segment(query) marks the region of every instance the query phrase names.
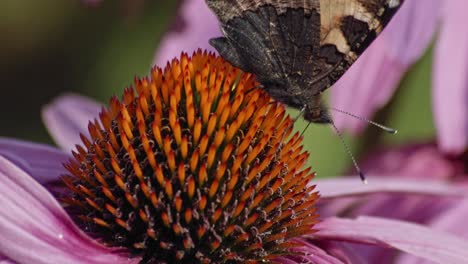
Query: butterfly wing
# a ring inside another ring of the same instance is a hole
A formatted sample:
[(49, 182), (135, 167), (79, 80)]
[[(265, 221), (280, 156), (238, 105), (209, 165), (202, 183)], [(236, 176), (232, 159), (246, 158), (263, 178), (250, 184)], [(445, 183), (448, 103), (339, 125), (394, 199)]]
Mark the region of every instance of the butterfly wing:
[(277, 99), (293, 106), (304, 105), (298, 98), (302, 95), (306, 98), (321, 92), (336, 82), (357, 59), (383, 29), (404, 0), (213, 0), (205, 0), (211, 9), (216, 13), (222, 25), (224, 37), (214, 39), (210, 42), (226, 60), (246, 71), (254, 73), (270, 94)]
[(348, 63), (347, 67), (351, 66), (356, 60), (382, 31), (399, 8), (404, 0), (320, 0), (320, 6), (321, 30), (320, 35), (321, 41), (320, 43), (321, 47), (329, 45), (334, 46), (338, 52), (344, 55), (344, 59)]

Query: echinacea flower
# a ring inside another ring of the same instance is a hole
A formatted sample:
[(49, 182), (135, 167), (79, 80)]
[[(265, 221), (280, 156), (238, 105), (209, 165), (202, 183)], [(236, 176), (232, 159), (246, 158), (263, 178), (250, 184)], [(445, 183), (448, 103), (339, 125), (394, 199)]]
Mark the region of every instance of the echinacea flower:
[(83, 138), (84, 147), (78, 146), (73, 159), (64, 165), (71, 174), (63, 179), (71, 191), (63, 200), (82, 225), (108, 245), (127, 247), (143, 257), (144, 262), (225, 262), (231, 260), (250, 262), (269, 259), (285, 254), (295, 244), (288, 240), (299, 235), (311, 233), (317, 220), (314, 206), (318, 195), (307, 185), (313, 176), (309, 169), (302, 169), (308, 155), (299, 146), (300, 141), (297, 135), (280, 145), (282, 137), (288, 137), (292, 127), (292, 120), (285, 117), (285, 110), (277, 104), (271, 104), (268, 96), (260, 90), (245, 92), (256, 85), (249, 74), (240, 75), (238, 71), (211, 55), (198, 53), (191, 60), (185, 55), (164, 70), (154, 69), (150, 78), (136, 79), (135, 89), (126, 89), (122, 101), (112, 98), (109, 109), (101, 111), (99, 120), (89, 124), (90, 139)]
[[(66, 165), (67, 172), (63, 180), (67, 188), (57, 191), (61, 205), (31, 177), (50, 174), (47, 182), (58, 176), (64, 155), (50, 147), (4, 139), (0, 141), (0, 236), (0, 258), (15, 263), (219, 263), (227, 262), (248, 263), (272, 262), (287, 263), (352, 263), (359, 258), (359, 252), (346, 251), (347, 242), (399, 249), (414, 255), (442, 263), (459, 263), (468, 257), (468, 241), (414, 224), (374, 217), (343, 218), (323, 216), (319, 224), (316, 203), (319, 197), (316, 188), (320, 190), (322, 199), (336, 199), (343, 196), (386, 191), (459, 198), (465, 196), (467, 189), (438, 182), (408, 183), (389, 180), (376, 180), (373, 185), (363, 185), (359, 182), (340, 184), (340, 180), (312, 181), (314, 173), (303, 167), (308, 155), (302, 148), (299, 134), (291, 135), (293, 120), (286, 115), (282, 105), (271, 100), (266, 93), (257, 88), (253, 76), (230, 66), (219, 57), (199, 51), (189, 58), (186, 54), (163, 69), (155, 67), (148, 77), (135, 80), (134, 87), (126, 89), (122, 100), (111, 98), (109, 108), (103, 108), (98, 117), (89, 116), (88, 135), (81, 133), (82, 145), (78, 145)], [(47, 123), (62, 120), (53, 127), (53, 131), (70, 132), (69, 127), (83, 127), (73, 123), (74, 119), (63, 119), (61, 102), (54, 102), (45, 110)], [(79, 107), (74, 110), (77, 115), (84, 112)], [(78, 224), (79, 228), (70, 219), (70, 215)]]

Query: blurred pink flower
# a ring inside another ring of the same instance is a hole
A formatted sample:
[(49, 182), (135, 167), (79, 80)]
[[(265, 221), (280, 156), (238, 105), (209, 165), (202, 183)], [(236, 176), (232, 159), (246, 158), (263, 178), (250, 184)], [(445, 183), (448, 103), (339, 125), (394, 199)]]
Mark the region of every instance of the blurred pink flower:
[[(373, 113), (385, 104), (391, 97), (408, 68), (420, 58), (432, 41), (436, 32), (438, 32), (434, 53), (433, 74), (433, 111), (437, 130), (438, 144), (442, 151), (453, 154), (459, 154), (465, 151), (468, 146), (468, 50), (468, 16), (464, 13), (468, 6), (468, 2), (464, 0), (412, 0), (405, 3), (383, 33), (368, 49), (343, 77), (336, 84), (331, 90), (331, 103), (334, 107), (348, 111), (363, 117), (370, 118)], [(361, 132), (366, 124), (337, 113), (333, 119), (340, 128), (345, 128), (355, 133)]]
[(171, 61), (173, 58), (178, 57), (181, 51), (189, 53), (199, 48), (204, 50), (215, 51), (209, 44), (208, 40), (221, 34), (217, 19), (205, 3), (204, 0), (182, 0), (179, 9), (172, 26), (166, 34), (159, 44), (155, 54), (153, 64), (163, 67), (167, 61)]
[[(64, 171), (60, 164), (68, 158), (70, 145), (67, 141), (79, 142), (79, 132), (85, 133), (84, 120), (93, 120), (100, 105), (81, 97), (66, 95), (46, 106), (43, 113), (45, 122), (51, 133), (65, 152), (48, 146), (9, 139), (0, 139), (0, 233), (3, 243), (0, 244), (0, 259), (18, 263), (135, 263), (141, 260), (137, 257), (128, 257), (119, 249), (105, 248), (86, 235), (73, 223), (60, 205), (39, 182), (45, 185), (56, 180)], [(439, 263), (461, 263), (468, 258), (468, 241), (446, 233), (415, 224), (378, 217), (359, 216), (355, 218), (344, 218), (332, 215), (322, 217), (322, 221), (315, 226), (317, 233), (299, 238), (306, 244), (296, 250), (307, 255), (282, 257), (278, 260), (283, 263), (362, 263), (363, 257), (360, 251), (350, 251), (350, 243), (373, 246), (373, 250), (381, 248), (392, 248)], [(339, 202), (349, 196), (359, 200), (371, 194), (387, 192), (399, 197), (408, 195), (421, 197), (436, 196), (440, 198), (460, 200), (467, 196), (467, 188), (444, 183), (439, 180), (411, 181), (396, 179), (372, 177), (371, 185), (363, 185), (356, 177), (353, 179), (315, 180), (325, 208), (333, 201)], [(394, 206), (391, 210), (397, 210), (399, 206)]]
[[(432, 41), (437, 31), (439, 32), (434, 54), (433, 93), (433, 110), (438, 133), (438, 144), (444, 152), (458, 154), (464, 151), (468, 145), (468, 83), (467, 79), (468, 30), (465, 26), (468, 22), (468, 18), (465, 14), (468, 4), (465, 0), (412, 0), (405, 3), (387, 28), (342, 78), (331, 89), (331, 106), (368, 118), (379, 108), (388, 102), (406, 71), (422, 56)], [(185, 21), (184, 26), (175, 31), (169, 31), (156, 51), (154, 63), (159, 65), (176, 56), (180, 50), (190, 51), (199, 47), (212, 50), (208, 42), (210, 38), (221, 35), (216, 18), (206, 6), (203, 0), (185, 0), (182, 4), (175, 24)], [(338, 113), (333, 118), (340, 129), (344, 128), (356, 133), (361, 132), (367, 124)]]

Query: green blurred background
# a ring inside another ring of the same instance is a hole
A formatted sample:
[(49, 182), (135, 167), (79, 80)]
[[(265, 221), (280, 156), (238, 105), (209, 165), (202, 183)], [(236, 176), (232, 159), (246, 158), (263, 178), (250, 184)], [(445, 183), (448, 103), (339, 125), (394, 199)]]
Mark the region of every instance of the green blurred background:
[[(129, 1), (105, 1), (98, 7), (86, 7), (77, 0), (19, 0), (17, 1), (1, 1), (0, 6), (0, 79), (1, 83), (0, 124), (0, 137), (12, 137), (39, 142), (53, 143), (41, 121), (40, 112), (42, 106), (60, 94), (71, 91), (92, 97), (105, 103), (112, 94), (120, 95), (124, 87), (130, 85), (135, 75), (144, 75), (148, 73), (158, 42), (175, 18), (177, 2), (173, 0), (146, 1), (141, 5), (144, 0), (136, 0), (136, 8), (128, 8)], [(435, 134), (431, 110), (430, 87), (431, 49), (425, 56), (415, 65), (402, 82), (401, 86), (391, 102), (375, 116), (374, 120), (398, 129), (399, 133), (395, 135), (387, 135), (380, 130), (371, 127), (362, 135), (356, 137), (344, 136), (355, 155), (359, 157), (380, 146), (385, 146), (427, 141), (433, 139)], [(311, 155), (309, 162), (321, 177), (342, 174), (351, 162), (339, 140), (328, 126), (311, 125), (304, 134), (306, 147)], [(295, 129), (302, 131), (306, 124), (300, 120)], [(297, 115), (297, 111), (290, 111), (293, 116)]]

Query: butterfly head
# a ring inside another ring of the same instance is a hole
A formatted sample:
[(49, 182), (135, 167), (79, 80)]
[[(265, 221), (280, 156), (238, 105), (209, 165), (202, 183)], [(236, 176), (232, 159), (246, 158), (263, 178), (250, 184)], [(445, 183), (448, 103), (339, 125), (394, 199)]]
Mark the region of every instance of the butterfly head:
[(314, 123), (323, 124), (328, 124), (332, 123), (332, 120), (326, 107), (321, 103), (317, 104), (311, 103), (313, 104), (309, 104), (305, 105), (304, 115), (304, 119), (307, 121)]
[[(328, 109), (322, 101), (322, 93), (312, 93), (315, 89), (303, 89), (307, 85), (303, 83), (298, 83), (293, 79), (288, 79), (288, 82), (263, 82), (262, 88), (267, 91), (268, 94), (276, 100), (291, 107), (298, 109), (302, 109), (301, 111), (305, 120), (314, 123), (322, 124), (331, 123), (331, 118), (328, 112)], [(261, 83), (264, 80), (260, 80)]]

